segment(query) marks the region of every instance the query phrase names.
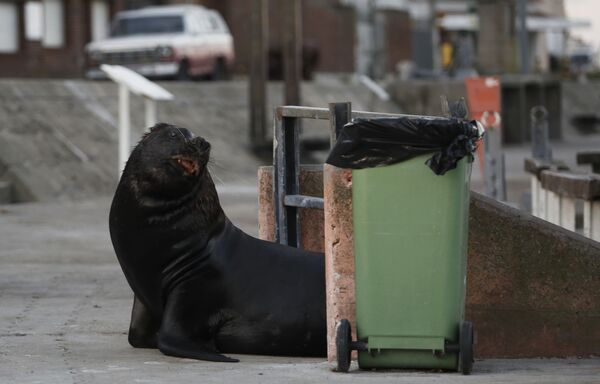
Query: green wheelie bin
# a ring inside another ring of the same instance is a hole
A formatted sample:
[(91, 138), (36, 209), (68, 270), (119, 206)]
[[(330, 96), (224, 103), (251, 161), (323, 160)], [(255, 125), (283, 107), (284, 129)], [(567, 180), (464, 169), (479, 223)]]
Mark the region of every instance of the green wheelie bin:
[(355, 269), (357, 341), (352, 341), (349, 321), (343, 319), (338, 325), (336, 339), (339, 371), (347, 371), (350, 364), (350, 350), (358, 349), (358, 364), (361, 369), (395, 368), (457, 370), (465, 374), (471, 373), (473, 361), (473, 328), (471, 323), (464, 320), (469, 196), (472, 159), (471, 153), (455, 161), (454, 167), (441, 175), (434, 174), (425, 164), (432, 154), (420, 155), (391, 165), (352, 170)]

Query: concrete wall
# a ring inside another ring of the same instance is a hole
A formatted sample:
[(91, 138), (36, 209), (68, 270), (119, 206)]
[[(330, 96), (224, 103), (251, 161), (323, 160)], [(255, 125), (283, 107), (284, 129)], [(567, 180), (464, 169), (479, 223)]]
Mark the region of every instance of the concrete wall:
[[(112, 194), (117, 181), (117, 134), (118, 88), (113, 82), (105, 81), (57, 80), (6, 80), (0, 80), (0, 180), (12, 181), (14, 201), (48, 200), (84, 198)], [(211, 167), (217, 183), (255, 185), (258, 165), (271, 163), (273, 158), (257, 158), (249, 149), (248, 87), (245, 81), (222, 82), (165, 82), (160, 84), (174, 94), (176, 100), (158, 105), (158, 120), (186, 127), (210, 141), (213, 146)], [(333, 76), (325, 82), (315, 81), (301, 85), (304, 104), (326, 108), (329, 102), (351, 101), (355, 109), (372, 110), (370, 94), (361, 86)], [(144, 107), (141, 97), (131, 96), (132, 122), (132, 146), (136, 143), (144, 129)], [(303, 137), (328, 139), (329, 131), (326, 123), (305, 123)], [(269, 83), (268, 112), (282, 103), (282, 83)], [(380, 104), (373, 109), (385, 112), (397, 112), (392, 105)], [(271, 136), (270, 122), (266, 135)]]
[[(272, 183), (272, 166), (263, 166), (258, 169), (259, 197), (259, 238), (270, 241), (275, 241), (275, 226), (274, 207), (272, 203), (273, 190)], [(324, 229), (324, 218), (323, 211), (318, 209), (300, 209), (300, 221), (306, 224), (301, 229), (300, 242), (301, 248), (319, 252), (324, 252), (324, 237), (314, 236), (315, 233), (323, 233)], [(324, 193), (323, 188), (323, 168), (319, 165), (304, 165), (299, 176), (300, 180), (300, 194), (318, 197), (322, 197)]]
[(584, 356), (600, 354), (600, 244), (584, 237), (478, 194), (474, 194), (471, 201), (467, 290), (467, 317), (473, 321), (478, 330), (479, 343), (476, 347), (478, 356), (519, 357)]
[[(481, 358), (502, 357), (556, 357), (600, 355), (600, 244), (547, 222), (478, 194), (472, 193), (470, 209), (466, 310), (466, 318), (473, 321), (477, 337), (476, 356)], [(334, 218), (325, 218), (325, 235), (317, 226), (311, 235), (318, 239), (326, 238), (325, 251), (330, 247), (346, 247), (340, 258), (345, 258), (345, 265), (338, 265), (328, 275), (336, 273), (338, 279), (353, 275), (353, 267), (347, 253), (351, 251), (351, 208), (351, 194), (347, 193), (352, 182), (343, 177), (345, 170), (339, 170), (337, 178), (330, 174), (327, 178), (329, 186), (325, 186), (325, 200), (335, 201), (338, 210), (325, 212)], [(346, 282), (333, 284), (328, 280), (328, 304), (341, 302), (351, 307), (344, 310), (345, 316), (352, 319), (353, 303), (353, 287), (349, 287)], [(261, 212), (268, 212), (273, 197), (267, 189), (260, 188)], [(261, 186), (269, 185), (271, 174), (266, 168), (259, 173)], [(261, 215), (261, 233), (272, 231)], [(313, 221), (302, 221), (301, 225), (311, 229)], [(339, 233), (350, 233), (344, 236)]]

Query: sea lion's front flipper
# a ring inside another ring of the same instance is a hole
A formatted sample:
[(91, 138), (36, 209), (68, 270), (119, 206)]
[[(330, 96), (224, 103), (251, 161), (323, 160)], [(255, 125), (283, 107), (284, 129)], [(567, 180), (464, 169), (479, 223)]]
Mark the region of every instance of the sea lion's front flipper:
[(137, 296), (134, 296), (134, 300), (128, 337), (129, 344), (136, 348), (157, 348), (157, 338), (160, 325), (160, 320), (155, 317), (138, 298)]
[(239, 360), (228, 357), (218, 353), (214, 345), (214, 339), (209, 326), (208, 317), (199, 311), (195, 305), (186, 302), (185, 297), (185, 293), (172, 293), (167, 300), (159, 333), (158, 342), (158, 347), (161, 352), (167, 355), (171, 356), (218, 362), (238, 362)]

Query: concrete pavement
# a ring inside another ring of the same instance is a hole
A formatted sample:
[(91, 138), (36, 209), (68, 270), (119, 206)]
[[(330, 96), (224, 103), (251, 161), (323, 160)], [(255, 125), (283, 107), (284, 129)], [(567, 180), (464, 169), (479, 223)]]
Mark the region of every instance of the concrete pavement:
[[(107, 221), (110, 197), (91, 200), (66, 203), (37, 203), (0, 206), (0, 377), (0, 383), (157, 383), (178, 382), (227, 383), (231, 382), (252, 383), (366, 382), (373, 383), (596, 383), (600, 382), (600, 359), (487, 360), (476, 362), (473, 375), (468, 377), (453, 373), (402, 371), (370, 372), (354, 370), (349, 374), (331, 373), (331, 366), (322, 359), (240, 356), (241, 364), (220, 364), (168, 357), (155, 350), (132, 349), (128, 344), (126, 334), (128, 326), (132, 295), (113, 253), (109, 238)], [(249, 233), (256, 234), (256, 196), (252, 186), (220, 187), (221, 199), (228, 215)]]

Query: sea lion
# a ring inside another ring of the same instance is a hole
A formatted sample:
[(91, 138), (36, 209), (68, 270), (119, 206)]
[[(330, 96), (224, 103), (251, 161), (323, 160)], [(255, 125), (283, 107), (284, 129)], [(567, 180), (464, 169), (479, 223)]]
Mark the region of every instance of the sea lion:
[(157, 348), (166, 355), (212, 361), (229, 362), (239, 361), (220, 354), (229, 353), (299, 356), (325, 356), (326, 340), (324, 261), (323, 255), (256, 239), (246, 234), (232, 224), (222, 210), (216, 190), (207, 167), (211, 145), (201, 137), (194, 137), (188, 129), (162, 123), (156, 125), (138, 143), (127, 162), (113, 199), (109, 217), (110, 233), (115, 252), (124, 273), (135, 295), (129, 332), (129, 343), (134, 347)]

